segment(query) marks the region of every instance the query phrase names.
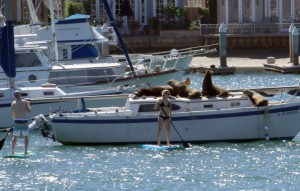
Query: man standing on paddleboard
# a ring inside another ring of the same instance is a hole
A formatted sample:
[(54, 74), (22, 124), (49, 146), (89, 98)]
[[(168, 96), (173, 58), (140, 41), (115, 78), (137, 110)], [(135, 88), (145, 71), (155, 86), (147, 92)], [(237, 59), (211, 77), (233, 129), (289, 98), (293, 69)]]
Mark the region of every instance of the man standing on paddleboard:
[(14, 151), (17, 142), (17, 138), (20, 137), (24, 137), (24, 148), (25, 146), (24, 155), (28, 154), (28, 150), (27, 152), (28, 147), (29, 139), (28, 140), (29, 131), (27, 115), (31, 110), (30, 106), (30, 102), (22, 99), (21, 97), (21, 93), (18, 89), (14, 93), (15, 99), (12, 103), (11, 106), (11, 114), (14, 121), (13, 133), (12, 146), (11, 155), (15, 154), (15, 149)]

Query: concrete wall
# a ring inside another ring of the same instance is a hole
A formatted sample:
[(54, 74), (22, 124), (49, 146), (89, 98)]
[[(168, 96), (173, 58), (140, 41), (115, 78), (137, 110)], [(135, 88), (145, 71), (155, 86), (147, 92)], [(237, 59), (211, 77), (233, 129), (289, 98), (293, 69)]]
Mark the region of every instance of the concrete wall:
[[(160, 31), (161, 36), (144, 36), (128, 37), (124, 37), (124, 41), (128, 44), (129, 48), (129, 53), (133, 51), (139, 53), (151, 52), (162, 51), (168, 51), (173, 48), (180, 49), (214, 44), (219, 43), (219, 35), (211, 36), (201, 36), (197, 33), (193, 33), (187, 34), (184, 32), (177, 35), (175, 31)], [(227, 39), (228, 50), (271, 50), (282, 50), (287, 51), (289, 48), (288, 34), (275, 36), (271, 35), (257, 36), (241, 36), (235, 35), (231, 36), (228, 34)]]

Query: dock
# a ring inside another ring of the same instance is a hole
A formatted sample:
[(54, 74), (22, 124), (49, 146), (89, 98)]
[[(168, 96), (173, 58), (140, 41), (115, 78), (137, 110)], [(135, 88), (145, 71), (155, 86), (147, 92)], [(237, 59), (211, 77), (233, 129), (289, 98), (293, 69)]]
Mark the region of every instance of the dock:
[[(268, 57), (274, 57), (274, 63), (270, 63), (271, 67), (282, 66), (291, 66), (288, 50), (282, 51), (246, 51), (242, 51), (229, 51), (227, 59), (227, 66), (230, 68), (234, 68), (236, 72), (245, 72), (249, 71), (252, 72), (256, 72), (271, 71), (264, 67), (268, 62)], [(203, 73), (206, 69), (213, 70), (215, 65), (217, 69), (222, 68), (219, 66), (220, 60), (218, 54), (209, 54), (204, 56), (197, 56), (193, 58), (190, 68), (186, 70), (186, 73)], [(278, 70), (273, 72), (279, 72)], [(214, 65), (213, 67), (210, 66)]]

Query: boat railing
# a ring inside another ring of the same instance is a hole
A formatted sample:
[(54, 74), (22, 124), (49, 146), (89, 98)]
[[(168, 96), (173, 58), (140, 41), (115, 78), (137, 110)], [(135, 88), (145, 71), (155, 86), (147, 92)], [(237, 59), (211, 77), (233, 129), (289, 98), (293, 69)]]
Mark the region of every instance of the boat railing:
[[(217, 52), (217, 47), (220, 45), (216, 44), (212, 44), (210, 45), (201, 46), (195, 47), (191, 47), (183, 49), (172, 49), (171, 51), (167, 51), (152, 53), (145, 55), (144, 54), (142, 58), (137, 56), (131, 58), (132, 63), (135, 63), (135, 66), (142, 65), (146, 66), (155, 70), (157, 70), (157, 66), (159, 65), (161, 66), (160, 70), (172, 69), (176, 68), (179, 63), (179, 60), (182, 58), (198, 56)], [(127, 61), (123, 61), (122, 64), (127, 64)]]
[[(170, 55), (175, 56), (177, 52), (181, 56), (192, 55), (196, 56), (205, 54), (210, 53), (216, 52), (219, 45), (219, 44), (215, 43), (217, 44), (206, 45), (202, 46), (192, 47), (181, 49), (173, 49), (170, 51), (166, 51), (153, 53), (150, 55), (157, 56), (166, 56)], [(174, 51), (175, 50), (177, 51)]]

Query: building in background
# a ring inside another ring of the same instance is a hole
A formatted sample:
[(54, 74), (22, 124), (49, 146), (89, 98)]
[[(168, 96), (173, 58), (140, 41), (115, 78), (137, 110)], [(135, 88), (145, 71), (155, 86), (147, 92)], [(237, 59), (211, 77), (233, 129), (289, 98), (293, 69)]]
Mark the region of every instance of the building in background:
[(252, 24), (259, 24), (264, 23), (266, 26), (268, 23), (273, 24), (277, 24), (279, 28), (279, 32), (282, 31), (287, 31), (291, 23), (300, 23), (300, 0), (218, 0), (218, 13), (217, 17), (218, 23), (233, 24), (241, 24), (245, 23)]
[[(49, 12), (50, 5), (49, 7), (49, 0), (12, 0), (13, 2), (13, 10), (14, 20), (16, 23), (20, 23), (27, 24), (32, 23), (37, 17), (39, 21), (47, 24), (50, 17)], [(55, 9), (56, 18), (63, 18), (64, 16), (64, 10), (65, 0), (53, 0), (54, 9)], [(31, 9), (30, 9), (28, 3), (32, 3), (32, 7), (30, 7), (36, 11), (36, 13), (34, 17)], [(4, 4), (4, 1), (0, 1), (1, 5), (1, 8)]]
[[(141, 25), (146, 25), (149, 23), (149, 19), (155, 17), (160, 21), (164, 21), (164, 17), (163, 10), (168, 6), (173, 6), (181, 8), (185, 8), (186, 7), (191, 8), (208, 7), (208, 0), (143, 0), (128, 0), (132, 9), (133, 16), (128, 19), (128, 21), (137, 21)], [(18, 23), (22, 23), (27, 24), (31, 22), (37, 16), (38, 20), (44, 23), (49, 23), (49, 0), (12, 0), (14, 9), (14, 20)], [(108, 19), (105, 11), (103, 5), (102, 0), (72, 0), (75, 2), (85, 2), (87, 1), (91, 3), (91, 19), (97, 24), (104, 24)], [(122, 4), (124, 0), (107, 0), (111, 7), (112, 12), (117, 21), (121, 19), (120, 14)], [(66, 0), (53, 0), (54, 9), (56, 16), (55, 18), (65, 18), (64, 11)], [(29, 9), (28, 2), (31, 2), (33, 6), (32, 6), (36, 11), (36, 16), (33, 16)], [(3, 2), (0, 0), (2, 7)]]
[[(137, 21), (142, 25), (147, 25), (150, 18), (155, 17), (161, 22), (164, 18), (163, 11), (165, 7), (169, 6), (173, 6), (181, 8), (188, 7), (208, 7), (208, 0), (150, 0), (130, 0), (130, 4), (133, 11), (133, 17), (130, 18), (129, 21), (133, 20)], [(91, 5), (92, 9), (91, 18), (95, 20), (97, 24), (102, 24), (107, 22), (107, 17), (101, 0), (91, 0)], [(109, 5), (110, 4), (113, 15), (117, 20), (122, 18), (119, 18), (121, 6), (122, 6), (123, 0), (108, 0)]]

